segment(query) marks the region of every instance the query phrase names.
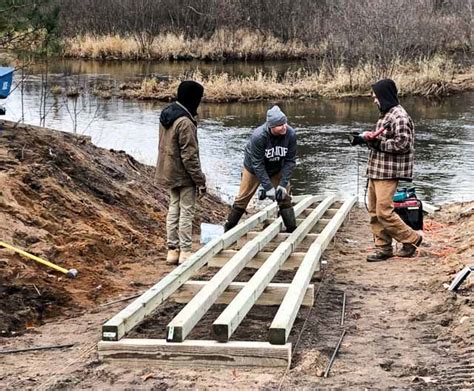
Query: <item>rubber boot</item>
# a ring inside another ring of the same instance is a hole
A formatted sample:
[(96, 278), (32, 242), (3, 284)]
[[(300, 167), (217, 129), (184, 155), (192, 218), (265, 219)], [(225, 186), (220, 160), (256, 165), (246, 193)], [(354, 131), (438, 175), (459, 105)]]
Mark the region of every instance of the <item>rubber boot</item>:
[(237, 225), (242, 216), (245, 212), (245, 209), (239, 207), (233, 206), (230, 212), (224, 225), (224, 232), (228, 231)]
[(292, 233), (296, 228), (296, 219), (293, 207), (289, 207), (291, 208), (280, 209), (280, 215), (286, 228), (285, 232), (288, 233)]

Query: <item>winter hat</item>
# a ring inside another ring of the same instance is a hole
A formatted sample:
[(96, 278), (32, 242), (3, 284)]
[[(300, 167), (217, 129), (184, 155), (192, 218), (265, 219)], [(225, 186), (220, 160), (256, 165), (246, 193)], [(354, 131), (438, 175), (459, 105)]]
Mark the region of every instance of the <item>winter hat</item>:
[(268, 127), (273, 128), (287, 123), (287, 118), (286, 116), (277, 105), (276, 105), (267, 111), (266, 121), (268, 126)]
[(190, 112), (192, 116), (197, 116), (197, 109), (200, 103), (203, 96), (204, 90), (203, 85), (191, 80), (187, 80), (180, 83), (177, 93), (177, 101), (181, 104)]

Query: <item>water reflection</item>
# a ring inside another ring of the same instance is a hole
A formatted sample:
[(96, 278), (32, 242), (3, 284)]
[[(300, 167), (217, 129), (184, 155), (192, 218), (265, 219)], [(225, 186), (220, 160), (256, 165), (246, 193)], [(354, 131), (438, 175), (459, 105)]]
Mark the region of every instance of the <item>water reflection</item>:
[[(233, 196), (238, 190), (245, 142), (252, 129), (264, 121), (267, 109), (274, 103), (278, 103), (287, 114), (291, 124), (297, 129), (299, 144), (299, 158), (293, 181), (295, 193), (320, 193), (328, 191), (344, 191), (363, 194), (365, 181), (362, 176), (365, 171), (366, 150), (349, 146), (346, 137), (347, 132), (373, 129), (378, 114), (370, 98), (351, 99), (217, 104), (204, 104), (200, 110), (201, 120), (199, 134), (203, 165), (211, 184), (221, 192)], [(433, 202), (473, 199), (474, 143), (474, 93), (468, 93), (433, 102), (422, 98), (406, 98), (401, 101), (414, 120), (416, 127), (416, 151), (415, 176), (420, 182), (417, 187), (423, 197)], [(103, 147), (126, 151), (144, 163), (155, 164), (157, 153), (158, 126), (159, 114), (165, 103), (146, 101), (130, 101), (118, 99), (103, 100), (85, 92), (78, 100), (77, 122), (71, 114), (71, 99), (50, 95), (47, 99), (48, 115), (45, 124), (53, 128), (90, 135), (94, 143)], [(86, 72), (94, 74), (83, 76), (83, 83), (99, 74), (105, 77), (129, 78), (131, 74), (162, 72), (177, 74), (197, 64), (191, 63), (168, 64), (75, 62), (57, 63), (54, 71), (71, 73)], [(25, 85), (24, 112), (26, 122), (39, 123), (39, 109), (40, 95), (39, 82), (37, 77)], [(20, 93), (17, 89), (6, 102), (8, 119), (18, 120), (22, 114)], [(232, 64), (234, 71), (239, 74), (254, 69), (248, 64)], [(170, 70), (160, 69), (165, 64)], [(217, 66), (230, 67), (229, 63)], [(208, 64), (198, 63), (202, 68)]]

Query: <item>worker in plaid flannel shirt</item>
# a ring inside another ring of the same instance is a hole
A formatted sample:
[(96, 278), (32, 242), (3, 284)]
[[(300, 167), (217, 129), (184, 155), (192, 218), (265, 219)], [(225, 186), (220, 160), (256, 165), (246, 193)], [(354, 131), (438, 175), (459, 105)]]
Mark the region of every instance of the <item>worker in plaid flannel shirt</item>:
[(375, 251), (367, 256), (367, 261), (371, 262), (382, 261), (394, 256), (392, 244), (393, 239), (403, 244), (402, 248), (396, 255), (402, 257), (412, 257), (422, 241), (422, 236), (407, 225), (394, 211), (392, 200), (400, 180), (412, 181), (414, 157), (414, 125), (412, 120), (405, 110), (399, 103), (396, 86), (393, 80), (383, 79), (372, 85), (372, 96), (380, 111), (380, 116), (376, 126), (382, 132), (364, 132), (361, 136), (369, 147), (369, 154), (367, 172), (368, 182), (368, 210), (370, 218), (370, 226), (374, 236), (375, 244)]

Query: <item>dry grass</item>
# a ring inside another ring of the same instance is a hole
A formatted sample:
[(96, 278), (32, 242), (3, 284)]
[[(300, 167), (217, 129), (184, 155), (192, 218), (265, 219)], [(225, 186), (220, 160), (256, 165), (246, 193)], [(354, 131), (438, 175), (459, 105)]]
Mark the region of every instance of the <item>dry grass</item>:
[(110, 36), (95, 37), (88, 35), (67, 39), (65, 43), (64, 55), (72, 57), (90, 58), (137, 59), (141, 58), (162, 60), (177, 59), (202, 59), (206, 60), (229, 59), (275, 59), (300, 58), (308, 56), (322, 54), (323, 46), (309, 47), (298, 41), (284, 42), (274, 37), (245, 29), (240, 29), (234, 32), (220, 28), (208, 39), (197, 38), (189, 39), (181, 35), (166, 33), (156, 36), (151, 45), (143, 51), (136, 40), (132, 37)]
[[(187, 77), (202, 83), (205, 87), (204, 101), (211, 102), (225, 102), (265, 100), (272, 99), (276, 100), (285, 98), (294, 99), (309, 98), (319, 96), (335, 98), (366, 95), (370, 92), (370, 85), (380, 78), (389, 77), (395, 80), (399, 88), (401, 95), (415, 95), (438, 96), (474, 89), (474, 74), (472, 67), (462, 71), (457, 69), (452, 61), (444, 57), (435, 57), (430, 60), (422, 60), (405, 64), (398, 62), (392, 65), (393, 72), (388, 75), (381, 74), (378, 68), (369, 64), (358, 66), (350, 72), (343, 65), (329, 73), (328, 68), (323, 66), (320, 71), (311, 73), (301, 69), (295, 72), (288, 72), (280, 78), (277, 74), (265, 74), (257, 71), (253, 76), (233, 77), (226, 73), (204, 75), (198, 71)], [(127, 86), (122, 92), (123, 97), (142, 99), (172, 100), (175, 96), (176, 89), (181, 79), (173, 80), (169, 82), (159, 81), (155, 79), (145, 79), (140, 83)]]

